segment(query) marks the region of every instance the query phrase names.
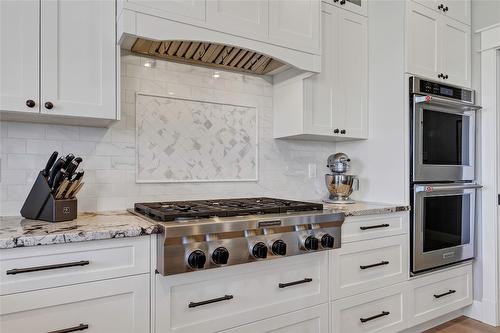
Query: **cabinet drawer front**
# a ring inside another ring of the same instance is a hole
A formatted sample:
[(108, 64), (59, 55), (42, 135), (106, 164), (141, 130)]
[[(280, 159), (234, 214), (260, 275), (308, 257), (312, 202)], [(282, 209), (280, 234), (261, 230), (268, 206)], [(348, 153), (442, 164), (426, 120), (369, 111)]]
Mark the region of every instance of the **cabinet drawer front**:
[(396, 235), (408, 233), (408, 212), (399, 213), (377, 216), (347, 217), (342, 227), (342, 242), (343, 244), (355, 241), (371, 239)]
[(416, 325), (466, 306), (472, 304), (472, 264), (437, 273), (422, 277), (418, 277), (411, 281), (413, 287), (411, 291), (411, 300), (410, 307), (412, 323)]
[(328, 303), (313, 307), (289, 313), (279, 316), (263, 320), (246, 325), (241, 326), (221, 332), (222, 333), (246, 333), (250, 332), (255, 333), (325, 333), (329, 332), (328, 327)]
[(19, 292), (60, 286), (122, 276), (149, 272), (149, 237), (137, 237), (118, 239), (31, 247), (27, 248), (18, 248), (3, 250), (0, 261), (0, 291), (2, 295)]
[(375, 291), (337, 301), (332, 304), (332, 333), (341, 333), (376, 332), (385, 333), (398, 332), (406, 327), (405, 308), (407, 293), (405, 289), (405, 284), (398, 284), (393, 286), (380, 289)]
[(149, 331), (149, 274), (145, 274), (136, 276), (42, 290), (12, 295), (0, 296), (0, 331), (8, 333), (57, 332), (65, 329), (69, 332), (73, 329), (80, 328), (83, 333), (107, 333), (111, 332), (130, 333), (143, 333)]
[(330, 265), (332, 281), (332, 293), (331, 298), (336, 299), (364, 292), (407, 280), (408, 276), (408, 246), (407, 235), (401, 235), (386, 238), (345, 244), (338, 250), (331, 251), (331, 263)]
[(216, 331), (268, 317), (327, 302), (327, 252), (323, 252), (265, 262), (259, 262), (216, 270), (183, 274), (177, 276), (165, 277), (157, 275), (157, 314), (170, 313), (170, 316), (157, 316), (158, 329), (164, 330), (168, 327), (168, 332), (202, 332)]

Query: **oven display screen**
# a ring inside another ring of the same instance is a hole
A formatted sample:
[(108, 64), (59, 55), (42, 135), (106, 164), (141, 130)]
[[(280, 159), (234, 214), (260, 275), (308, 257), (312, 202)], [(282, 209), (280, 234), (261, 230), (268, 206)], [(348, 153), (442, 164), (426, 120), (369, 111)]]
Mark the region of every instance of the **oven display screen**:
[(441, 85), (440, 90), (440, 94), (443, 95), (447, 96), (452, 97), (454, 96), (454, 92), (453, 89), (445, 87), (442, 87)]

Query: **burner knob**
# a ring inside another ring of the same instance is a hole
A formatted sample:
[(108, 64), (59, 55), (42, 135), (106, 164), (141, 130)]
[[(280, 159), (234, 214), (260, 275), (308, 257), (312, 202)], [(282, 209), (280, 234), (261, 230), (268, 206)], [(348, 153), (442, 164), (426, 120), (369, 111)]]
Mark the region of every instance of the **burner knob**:
[(313, 236), (309, 236), (305, 239), (304, 244), (305, 249), (309, 251), (314, 250), (318, 250), (319, 244), (319, 242), (317, 238)]
[(220, 265), (224, 265), (228, 263), (229, 255), (229, 251), (224, 247), (219, 247), (215, 249), (212, 254), (212, 260), (215, 264)]
[(252, 253), (254, 257), (258, 258), (263, 259), (267, 258), (267, 249), (268, 251), (266, 244), (262, 242), (258, 242), (253, 246)]
[(287, 247), (286, 243), (282, 240), (276, 240), (272, 245), (272, 250), (273, 254), (281, 256), (285, 256), (286, 254), (286, 247)]
[(321, 238), (321, 246), (324, 248), (333, 248), (334, 246), (334, 237), (329, 234), (324, 234)]
[(191, 268), (198, 269), (202, 269), (204, 266), (206, 261), (206, 257), (203, 251), (199, 250), (194, 250), (189, 256), (187, 262), (188, 260), (188, 264)]

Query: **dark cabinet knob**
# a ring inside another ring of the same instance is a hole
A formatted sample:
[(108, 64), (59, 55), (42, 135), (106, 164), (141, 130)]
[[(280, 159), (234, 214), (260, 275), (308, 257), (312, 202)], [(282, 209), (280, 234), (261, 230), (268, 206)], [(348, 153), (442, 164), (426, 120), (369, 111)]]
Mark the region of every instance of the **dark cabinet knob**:
[(439, 10), (443, 10), (444, 6), (443, 4), (440, 4), (438, 7)]
[(285, 242), (281, 240), (277, 240), (272, 244), (272, 248), (271, 249), (274, 255), (285, 256), (286, 254), (286, 248), (287, 246)]
[(219, 247), (215, 249), (212, 254), (212, 260), (215, 264), (220, 265), (224, 265), (228, 263), (229, 255), (229, 251), (224, 247)]
[(26, 106), (30, 108), (36, 107), (34, 106), (36, 105), (35, 101), (34, 101), (30, 99), (26, 101)]
[(346, 0), (341, 0), (340, 3), (342, 5), (344, 5), (346, 2)]
[(324, 248), (333, 248), (334, 246), (334, 237), (329, 234), (326, 234), (321, 237), (321, 246)]
[(337, 128), (332, 131), (336, 134), (337, 134), (341, 131)]
[(206, 257), (203, 251), (199, 250), (194, 250), (189, 256), (187, 262), (188, 260), (188, 265), (192, 268), (196, 269), (200, 269), (204, 267), (206, 261)]
[(443, 11), (446, 12), (449, 10), (448, 6), (447, 6), (443, 8)]
[(447, 74), (443, 76), (444, 79), (448, 79), (448, 75)]
[(346, 134), (346, 130), (344, 129), (343, 129), (339, 132), (342, 134)]
[(267, 245), (262, 242), (258, 242), (253, 246), (252, 253), (254, 257), (258, 258), (263, 259), (267, 258)]
[(441, 73), (439, 73), (438, 76), (438, 78), (444, 78), (444, 75)]
[(314, 250), (318, 250), (319, 246), (319, 242), (317, 238), (313, 236), (309, 236), (305, 239), (304, 244), (305, 249), (309, 251)]
[(53, 108), (54, 106), (52, 102), (45, 102), (44, 106), (45, 106), (46, 109), (50, 109), (49, 110)]

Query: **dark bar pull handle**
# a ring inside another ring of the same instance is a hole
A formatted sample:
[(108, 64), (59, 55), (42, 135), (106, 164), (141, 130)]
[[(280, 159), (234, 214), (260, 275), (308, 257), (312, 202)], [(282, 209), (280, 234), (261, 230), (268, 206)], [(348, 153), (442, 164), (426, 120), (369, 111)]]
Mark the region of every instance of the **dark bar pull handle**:
[(89, 325), (87, 324), (78, 324), (80, 325), (64, 329), (47, 332), (50, 333), (68, 333), (72, 332), (81, 331), (85, 330), (89, 328)]
[(230, 300), (234, 298), (233, 295), (225, 295), (225, 296), (208, 300), (199, 302), (190, 302), (188, 306), (190, 308), (192, 308), (218, 302), (223, 301)]
[(432, 295), (434, 296), (434, 298), (438, 299), (445, 296), (455, 293), (456, 293), (456, 290), (449, 290), (449, 291), (442, 294), (436, 294)]
[(312, 278), (305, 278), (302, 280), (286, 283), (279, 283), (279, 288), (284, 288), (300, 284), (312, 282)]
[(363, 230), (368, 230), (370, 229), (383, 228), (391, 226), (388, 224), (381, 224), (379, 225), (365, 226), (361, 226), (360, 229)]
[(89, 261), (85, 260), (83, 261), (70, 262), (66, 263), (49, 265), (24, 268), (14, 269), (7, 270), (6, 273), (8, 275), (13, 275), (17, 274), (33, 272), (38, 271), (48, 270), (64, 268), (89, 265), (90, 263)]
[(379, 266), (388, 265), (389, 263), (389, 261), (382, 261), (379, 263), (368, 265), (360, 265), (360, 269), (366, 269), (375, 267)]
[(367, 322), (381, 317), (386, 316), (390, 314), (390, 312), (386, 311), (382, 311), (382, 313), (366, 318), (360, 318), (360, 320), (362, 323), (366, 323)]

